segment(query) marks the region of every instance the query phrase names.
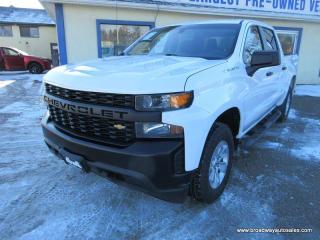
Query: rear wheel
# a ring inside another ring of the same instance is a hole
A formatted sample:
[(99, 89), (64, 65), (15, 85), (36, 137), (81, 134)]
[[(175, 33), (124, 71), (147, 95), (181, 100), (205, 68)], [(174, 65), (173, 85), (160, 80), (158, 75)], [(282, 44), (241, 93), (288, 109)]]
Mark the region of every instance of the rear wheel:
[(290, 87), (285, 100), (281, 106), (280, 105), (279, 109), (281, 113), (279, 120), (279, 122), (285, 122), (287, 120), (289, 112), (291, 108), (292, 102), (293, 92), (293, 88), (291, 85)]
[(43, 72), (43, 69), (41, 65), (37, 63), (31, 63), (28, 68), (29, 72), (33, 74), (39, 74)]
[(193, 179), (191, 186), (191, 195), (196, 199), (207, 203), (211, 203), (219, 197), (222, 193), (227, 183), (230, 173), (232, 165), (232, 161), (234, 150), (234, 142), (232, 133), (230, 129), (227, 125), (220, 123), (215, 123), (211, 132), (209, 138), (206, 143), (201, 161), (198, 170)]

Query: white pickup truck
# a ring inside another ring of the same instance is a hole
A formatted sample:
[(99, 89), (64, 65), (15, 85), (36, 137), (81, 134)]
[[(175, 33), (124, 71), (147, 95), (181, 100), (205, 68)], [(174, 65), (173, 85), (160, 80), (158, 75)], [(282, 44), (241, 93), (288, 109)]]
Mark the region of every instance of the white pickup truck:
[(239, 140), (250, 130), (269, 115), (276, 116), (282, 121), (286, 119), (289, 111), (296, 77), (296, 67), (285, 59), (278, 39), (273, 28), (261, 22), (246, 20), (226, 20), (161, 27), (152, 30), (140, 38), (125, 50), (121, 56), (101, 59), (57, 67), (46, 74), (44, 78), (45, 90), (44, 100), (47, 104), (48, 110), (42, 122), (45, 141), (52, 152), (68, 163), (118, 182), (128, 183), (161, 199), (179, 202), (183, 201), (188, 194), (198, 200), (211, 203), (221, 194), (227, 183), (232, 165), (234, 151)]

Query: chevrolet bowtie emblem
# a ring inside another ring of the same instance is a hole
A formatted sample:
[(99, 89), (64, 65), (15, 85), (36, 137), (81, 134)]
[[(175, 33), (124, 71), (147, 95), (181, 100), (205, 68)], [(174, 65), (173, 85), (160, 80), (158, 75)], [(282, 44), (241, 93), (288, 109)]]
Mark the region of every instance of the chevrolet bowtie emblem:
[(113, 127), (119, 130), (122, 130), (126, 128), (126, 126), (120, 124), (116, 124), (112, 126), (115, 126)]

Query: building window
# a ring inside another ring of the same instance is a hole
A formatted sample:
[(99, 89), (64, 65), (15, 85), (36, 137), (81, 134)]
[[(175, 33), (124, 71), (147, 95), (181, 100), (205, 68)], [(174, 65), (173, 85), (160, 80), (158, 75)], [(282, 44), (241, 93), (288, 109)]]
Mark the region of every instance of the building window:
[(298, 33), (291, 32), (279, 32), (278, 35), (278, 37), (280, 41), (282, 48), (284, 52), (284, 55), (291, 55), (296, 54), (297, 44), (298, 37)]
[(289, 28), (279, 27), (275, 27), (276, 31), (282, 47), (285, 56), (286, 55), (292, 55), (299, 54), (299, 50), (302, 34), (302, 29), (298, 28)]
[(138, 22), (126, 21), (99, 20), (97, 20), (98, 39), (99, 57), (103, 57), (114, 56), (120, 55), (127, 47), (141, 36), (147, 32), (153, 27), (153, 23)]
[(20, 36), (23, 37), (39, 38), (39, 28), (34, 26), (19, 26), (20, 30)]
[(10, 25), (0, 25), (0, 36), (3, 37), (12, 37), (13, 35), (12, 30), (12, 26)]

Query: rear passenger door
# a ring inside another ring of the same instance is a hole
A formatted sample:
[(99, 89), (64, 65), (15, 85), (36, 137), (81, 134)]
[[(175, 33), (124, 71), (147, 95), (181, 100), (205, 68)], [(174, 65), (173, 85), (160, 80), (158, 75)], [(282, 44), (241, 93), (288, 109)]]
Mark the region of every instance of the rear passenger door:
[(279, 100), (282, 96), (282, 85), (280, 77), (281, 79), (282, 70), (280, 50), (280, 46), (278, 46), (278, 44), (275, 33), (273, 30), (265, 27), (260, 27), (260, 30), (263, 42), (264, 47), (264, 51), (275, 51), (278, 53), (280, 60), (280, 64), (277, 66), (273, 66), (268, 68), (267, 76), (266, 81), (268, 82), (269, 94), (270, 94), (267, 100), (268, 104), (271, 108), (276, 105)]

